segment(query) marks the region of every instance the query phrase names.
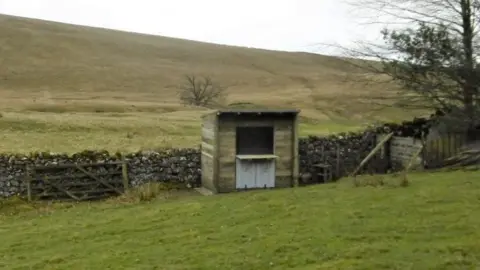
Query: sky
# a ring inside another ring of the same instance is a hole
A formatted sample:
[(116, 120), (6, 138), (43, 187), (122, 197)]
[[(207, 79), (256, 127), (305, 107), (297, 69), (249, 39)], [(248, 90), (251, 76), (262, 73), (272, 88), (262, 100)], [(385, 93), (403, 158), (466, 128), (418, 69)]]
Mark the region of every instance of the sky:
[(357, 40), (370, 40), (378, 38), (380, 29), (376, 26), (358, 25), (358, 21), (352, 14), (352, 9), (340, 0), (168, 0), (83, 0), (79, 1), (67, 0), (0, 0), (0, 13), (25, 17), (129, 31), (223, 44), (277, 50), (327, 53), (328, 48), (321, 44), (339, 44), (345, 46)]

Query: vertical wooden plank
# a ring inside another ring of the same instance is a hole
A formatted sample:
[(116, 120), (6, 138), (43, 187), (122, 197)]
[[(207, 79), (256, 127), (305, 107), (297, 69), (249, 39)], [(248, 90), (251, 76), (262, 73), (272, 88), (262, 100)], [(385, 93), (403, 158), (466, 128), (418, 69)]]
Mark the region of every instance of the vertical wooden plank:
[(453, 134), (449, 134), (448, 137), (448, 142), (447, 147), (448, 155), (447, 159), (448, 158), (455, 154), (454, 141), (454, 136)]
[(443, 135), (438, 141), (437, 158), (437, 162), (439, 167), (441, 164), (442, 159), (443, 161), (444, 151), (444, 144), (445, 138)]
[(442, 162), (445, 158), (449, 157), (450, 152), (449, 145), (449, 136), (445, 136), (444, 140), (443, 141), (443, 153)]
[(452, 155), (456, 155), (457, 151), (456, 142), (456, 136), (455, 134), (451, 134), (450, 137), (449, 141), (450, 140), (449, 144), (450, 148), (450, 153), (449, 157), (454, 156)]
[[(215, 192), (218, 192), (219, 188), (220, 170), (220, 150), (221, 152), (220, 146), (220, 142), (221, 138), (219, 131), (219, 126), (222, 124), (217, 113), (211, 117), (214, 117), (214, 138), (213, 143), (214, 147), (213, 154), (213, 186), (215, 190)], [(236, 178), (236, 172), (234, 172), (235, 176)]]
[(448, 154), (447, 146), (448, 140), (448, 136), (443, 136), (442, 141), (442, 156), (440, 160), (440, 164), (441, 164)]
[(36, 195), (34, 193), (32, 189), (32, 183), (37, 177), (37, 171), (35, 166), (33, 166), (29, 168), (30, 170), (30, 184), (32, 200), (33, 200), (33, 199)]
[(429, 160), (431, 166), (434, 166), (433, 151), (435, 145), (435, 141), (434, 139), (429, 142), (428, 156)]
[(452, 146), (451, 144), (454, 154), (457, 154), (458, 148), (459, 148), (458, 145), (457, 135), (455, 134), (456, 135), (452, 135)]
[(461, 151), (460, 150), (464, 145), (463, 140), (462, 142), (462, 137), (458, 134), (457, 134), (455, 139), (456, 143), (455, 144), (457, 145), (455, 145), (457, 153)]
[(442, 161), (449, 157), (450, 152), (449, 149), (449, 137), (451, 136), (446, 136), (443, 141), (443, 154)]
[(27, 190), (27, 199), (30, 203), (32, 201), (32, 197), (31, 182), (31, 177), (30, 168), (27, 163), (27, 165), (25, 167), (25, 179)]
[(123, 161), (122, 166), (122, 177), (123, 181), (124, 191), (125, 192), (129, 189), (129, 185), (128, 170), (128, 164), (124, 158), (121, 160)]
[(299, 149), (299, 144), (298, 137), (299, 139), (298, 129), (299, 131), (298, 115), (294, 115), (293, 125), (292, 132), (293, 132), (292, 141), (293, 139), (292, 146), (292, 168), (293, 186), (298, 187), (299, 185), (299, 153), (298, 147)]
[(462, 136), (457, 135), (456, 138), (456, 145), (457, 143), (456, 147), (458, 150), (456, 151), (460, 152), (460, 150), (464, 145), (463, 141), (461, 137)]
[(459, 152), (461, 147), (463, 147), (463, 143), (461, 141), (461, 137), (457, 135), (455, 137), (455, 143), (456, 155)]
[(425, 138), (423, 138), (422, 142), (423, 146), (422, 157), (424, 162), (424, 166), (427, 165), (428, 167), (428, 157), (427, 153), (428, 145), (428, 140)]
[(425, 155), (425, 159), (426, 159), (428, 165), (431, 166), (432, 164), (431, 154), (432, 144), (432, 140), (428, 140), (426, 143)]
[(458, 145), (457, 135), (455, 134), (456, 135), (452, 135), (452, 143), (453, 151), (454, 153), (452, 154), (456, 155), (459, 152), (460, 148), (459, 150), (460, 146), (459, 148)]
[(442, 161), (449, 157), (451, 152), (450, 149), (450, 144), (449, 146), (450, 140), (450, 136), (446, 136), (444, 140), (444, 155), (442, 159)]
[(445, 158), (446, 158), (450, 157), (453, 151), (452, 152), (451, 141), (451, 134), (447, 134), (447, 136), (445, 138)]
[(439, 166), (440, 164), (443, 159), (445, 155), (445, 136), (443, 136), (440, 138), (439, 145), (439, 156), (438, 160)]
[(342, 177), (340, 175), (340, 146), (337, 142), (336, 153), (336, 177), (338, 178)]
[(439, 166), (441, 166), (441, 164), (446, 154), (445, 149), (446, 137), (444, 136), (442, 136), (440, 141), (440, 145), (439, 146), (441, 150), (439, 151), (440, 155), (439, 159), (438, 160)]
[(448, 143), (447, 147), (448, 151), (448, 157), (452, 157), (450, 156), (454, 155), (455, 148), (454, 150), (453, 146), (454, 140), (453, 141), (453, 136), (452, 134), (448, 136)]
[(425, 156), (426, 143), (425, 136), (422, 135), (421, 142), (422, 140), (422, 147), (423, 149), (421, 153), (421, 157), (423, 161), (422, 167), (423, 167), (426, 161)]

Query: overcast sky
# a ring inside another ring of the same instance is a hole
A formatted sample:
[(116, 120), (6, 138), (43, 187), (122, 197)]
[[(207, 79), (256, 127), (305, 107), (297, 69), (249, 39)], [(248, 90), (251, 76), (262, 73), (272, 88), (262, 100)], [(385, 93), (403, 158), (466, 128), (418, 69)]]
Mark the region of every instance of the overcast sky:
[(78, 0), (0, 0), (0, 13), (77, 24), (109, 28), (174, 37), (224, 44), (279, 50), (296, 51), (310, 51), (328, 53), (317, 43), (339, 43), (345, 45), (357, 39), (373, 39), (378, 37), (379, 27), (357, 26), (358, 20), (350, 14), (352, 10), (339, 0), (168, 0)]

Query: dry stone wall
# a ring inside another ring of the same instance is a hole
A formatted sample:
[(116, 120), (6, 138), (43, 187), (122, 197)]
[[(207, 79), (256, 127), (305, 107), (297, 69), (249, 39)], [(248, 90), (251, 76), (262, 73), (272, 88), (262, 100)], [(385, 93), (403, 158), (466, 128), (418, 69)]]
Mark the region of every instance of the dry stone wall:
[[(145, 151), (123, 155), (118, 153), (110, 153), (103, 151), (86, 151), (72, 155), (48, 153), (32, 153), (28, 155), (8, 154), (0, 154), (0, 197), (7, 197), (18, 194), (25, 194), (26, 188), (24, 181), (27, 165), (36, 165), (40, 166), (60, 164), (66, 164), (105, 163), (126, 160), (128, 164), (128, 174), (131, 186), (137, 186), (149, 181), (172, 182), (184, 184), (188, 187), (195, 187), (200, 185), (201, 175), (200, 153), (198, 149), (170, 149), (158, 151)], [(375, 146), (375, 136), (393, 131), (398, 136), (418, 136), (428, 131), (427, 122), (423, 120), (418, 120), (400, 125), (386, 125), (368, 128), (365, 132), (351, 133), (343, 133), (326, 137), (313, 137), (301, 138), (299, 144), (300, 172), (302, 176), (312, 172), (314, 163), (327, 163), (331, 165), (337, 178), (352, 170)], [(100, 172), (108, 170), (101, 166), (96, 169)], [(336, 165), (340, 163), (340, 168)]]
[[(117, 153), (111, 154), (105, 151), (86, 151), (71, 155), (47, 153), (34, 153), (27, 155), (4, 154), (0, 155), (0, 197), (7, 197), (15, 195), (24, 195), (26, 191), (25, 178), (27, 166), (44, 166), (62, 164), (79, 164), (102, 163), (116, 162), (120, 161), (124, 158), (128, 165), (128, 174), (131, 186), (137, 186), (149, 181), (173, 182), (182, 183), (189, 187), (194, 186), (199, 184), (201, 175), (200, 166), (200, 152), (196, 149), (171, 149), (173, 150), (152, 151), (133, 153), (122, 156), (123, 155)], [(102, 173), (108, 170), (107, 166), (97, 166), (92, 173)]]
[[(352, 133), (343, 133), (325, 137), (310, 137), (301, 139), (299, 143), (300, 169), (300, 174), (303, 176), (310, 174), (314, 169), (313, 165), (320, 163), (330, 164), (333, 171), (334, 178), (339, 178), (353, 171), (360, 162), (364, 158), (370, 153), (378, 142), (378, 138), (389, 133), (393, 133), (398, 142), (403, 138), (407, 141), (416, 142), (410, 147), (416, 149), (421, 138), (426, 137), (437, 122), (437, 117), (442, 114), (438, 112), (428, 118), (415, 118), (410, 121), (405, 121), (401, 123), (386, 123), (369, 126), (363, 131)], [(392, 160), (387, 156), (383, 156), (378, 153), (359, 173), (383, 173), (383, 172), (401, 169), (396, 163), (396, 159)], [(403, 155), (411, 157), (411, 150)], [(396, 154), (404, 154), (399, 149)]]
[[(109, 153), (105, 151), (86, 151), (72, 155), (49, 153), (33, 153), (28, 155), (8, 154), (0, 154), (0, 197), (7, 197), (18, 194), (22, 195), (26, 193), (25, 177), (27, 165), (45, 166), (63, 164), (81, 164), (117, 162), (125, 159), (128, 165), (128, 175), (131, 186), (138, 186), (148, 181), (165, 182), (171, 182), (183, 184), (188, 187), (198, 187), (201, 182), (201, 156), (198, 149), (172, 149), (159, 151), (145, 151), (123, 155), (118, 153)], [(299, 143), (300, 161), (300, 172), (304, 174), (310, 172), (315, 164), (323, 161), (323, 153), (325, 153), (326, 162), (335, 166), (338, 152), (342, 161), (342, 165), (350, 168), (354, 165), (344, 165), (349, 162), (353, 164), (358, 155), (367, 155), (371, 147), (364, 148), (362, 154), (357, 150), (365, 143), (362, 132), (357, 134), (341, 134), (337, 136), (301, 138)], [(103, 173), (109, 170), (108, 166), (97, 166), (92, 173)], [(342, 167), (342, 171), (348, 169)]]
[(306, 183), (310, 182), (311, 173), (314, 172), (314, 165), (320, 163), (331, 165), (334, 180), (339, 178), (354, 170), (361, 160), (366, 157), (371, 150), (375, 147), (375, 134), (367, 132), (359, 132), (357, 133), (343, 133), (326, 137), (319, 137), (313, 136), (301, 139), (299, 142), (300, 175), (302, 176), (302, 180)]

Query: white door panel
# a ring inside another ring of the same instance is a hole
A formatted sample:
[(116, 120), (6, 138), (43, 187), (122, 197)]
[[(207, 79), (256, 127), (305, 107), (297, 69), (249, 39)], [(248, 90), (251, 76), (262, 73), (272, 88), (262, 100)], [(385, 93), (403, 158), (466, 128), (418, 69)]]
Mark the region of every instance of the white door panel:
[(248, 160), (244, 160), (238, 159), (236, 161), (236, 188), (238, 189), (251, 188), (255, 188), (255, 173), (256, 169), (255, 165), (252, 161)]
[(256, 160), (240, 159), (236, 159), (236, 189), (255, 188), (271, 188), (275, 187), (275, 159), (260, 159)]

